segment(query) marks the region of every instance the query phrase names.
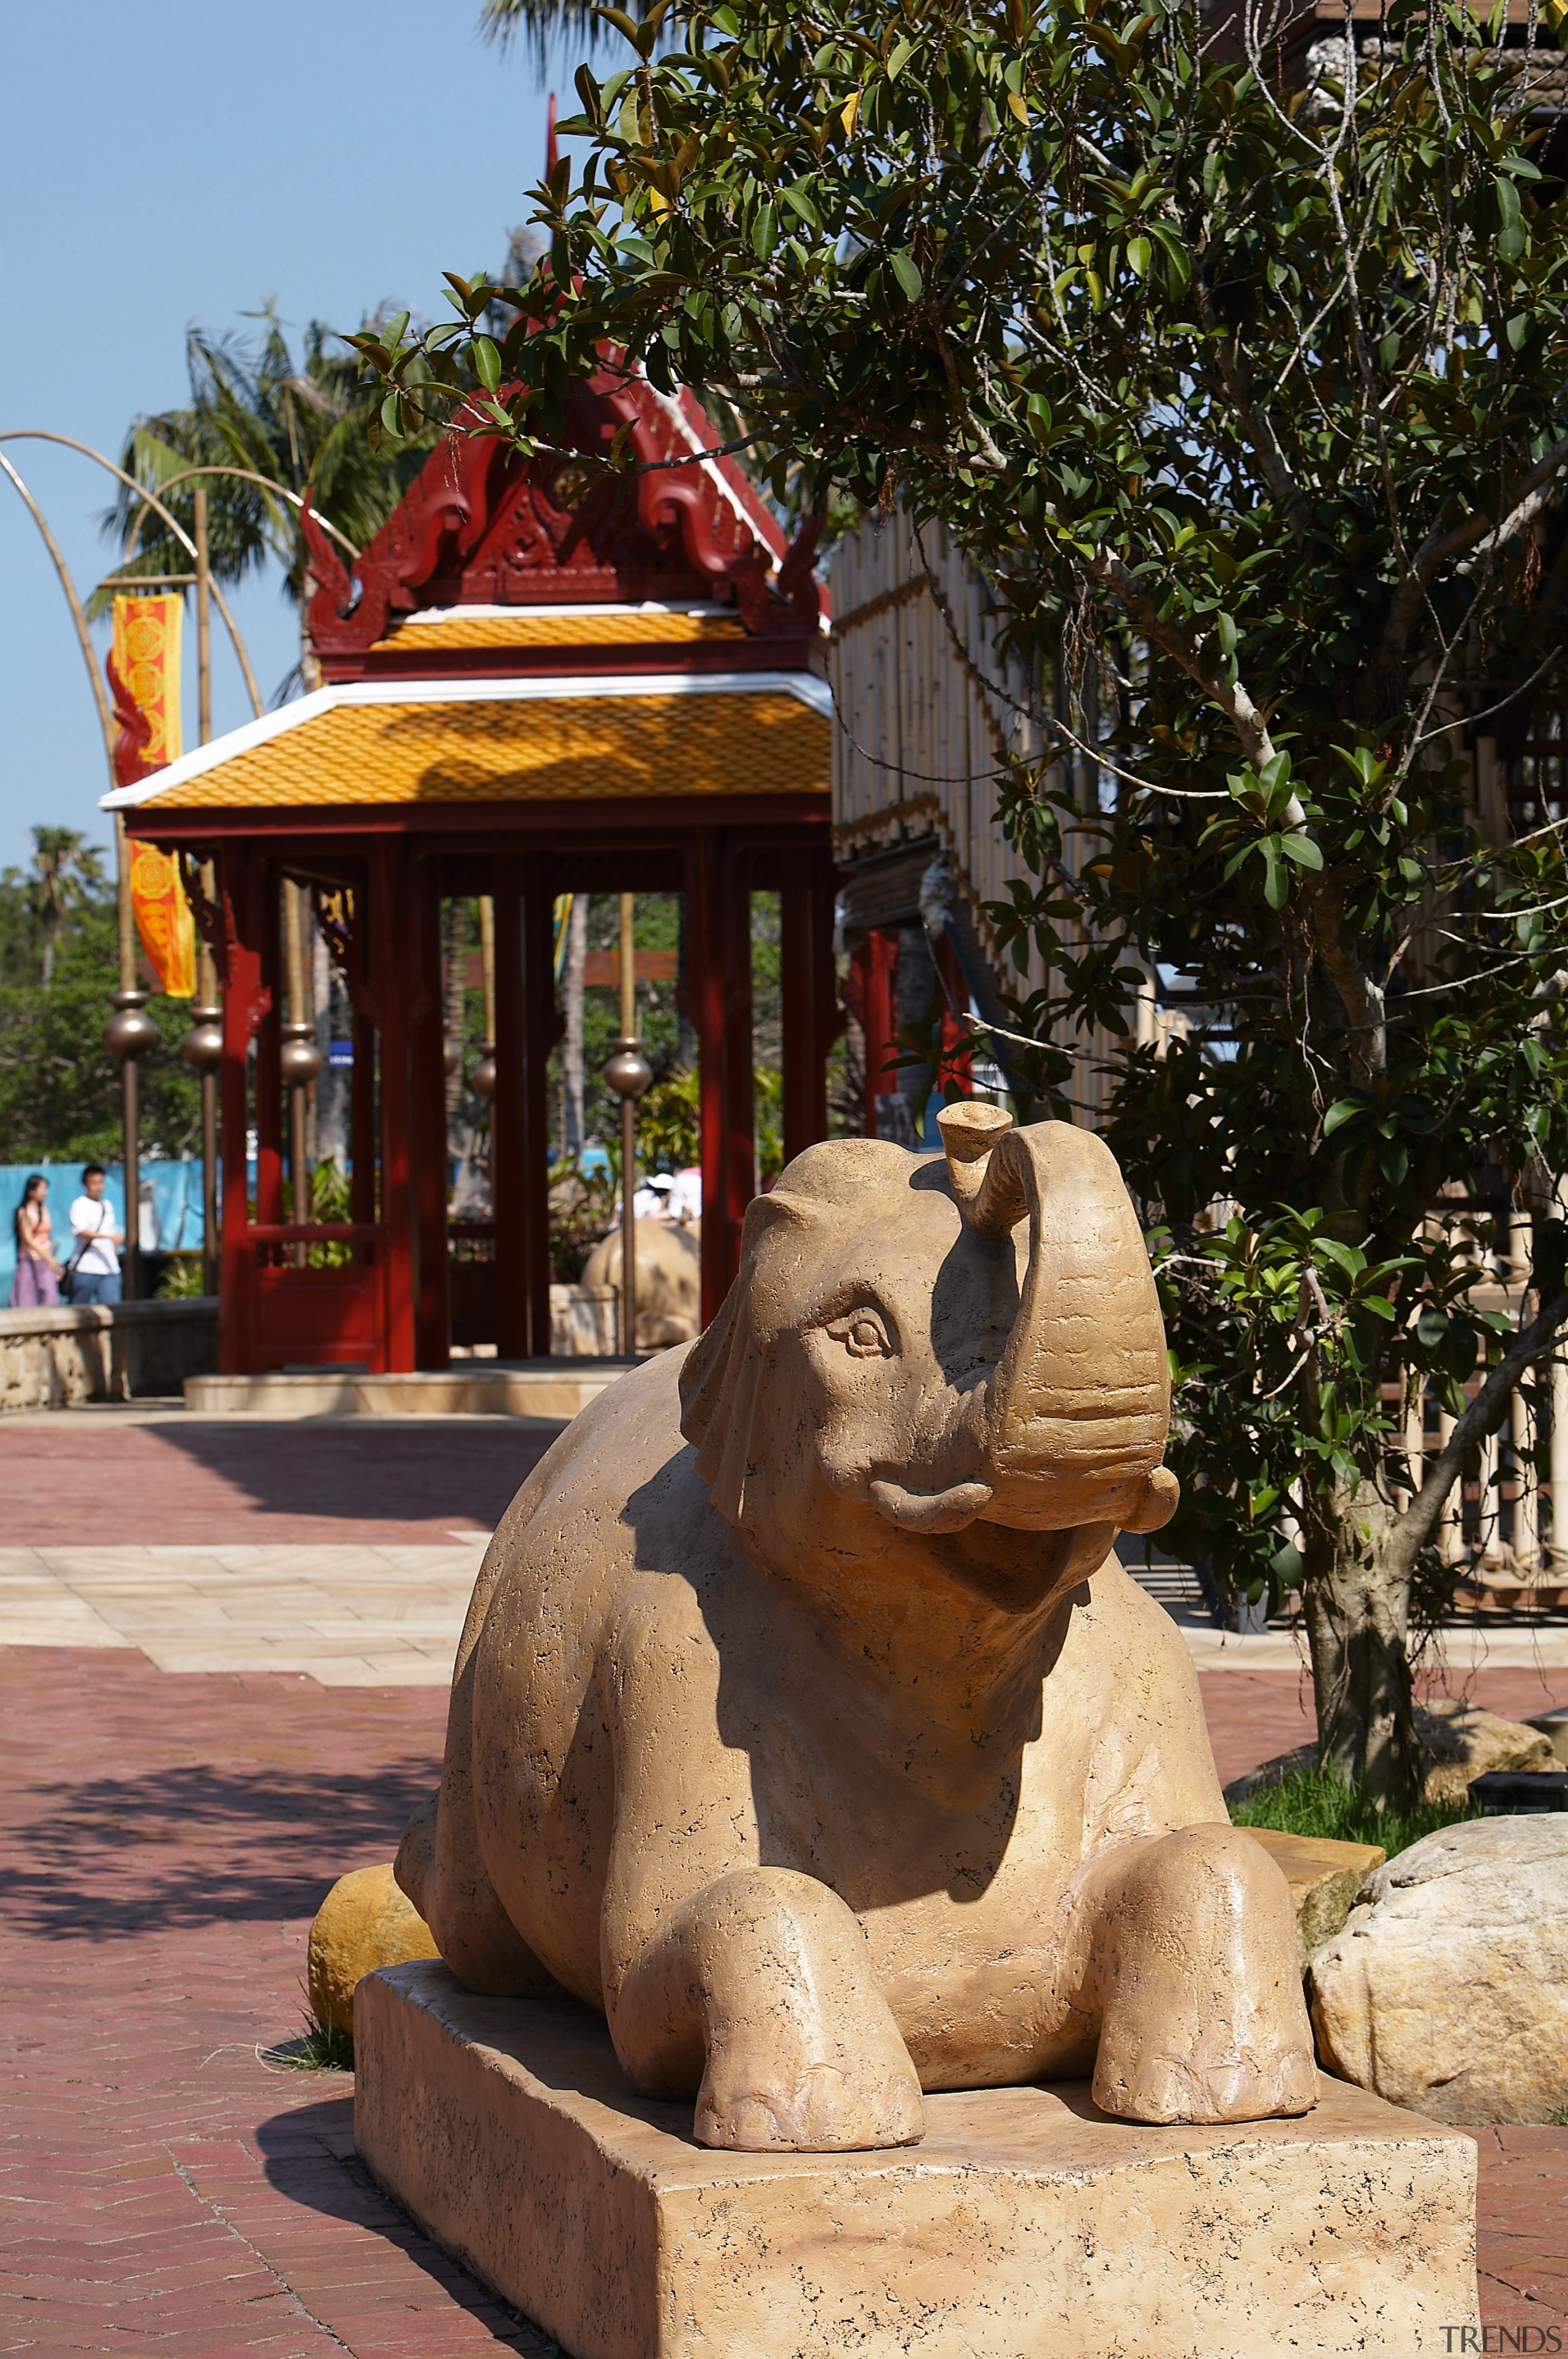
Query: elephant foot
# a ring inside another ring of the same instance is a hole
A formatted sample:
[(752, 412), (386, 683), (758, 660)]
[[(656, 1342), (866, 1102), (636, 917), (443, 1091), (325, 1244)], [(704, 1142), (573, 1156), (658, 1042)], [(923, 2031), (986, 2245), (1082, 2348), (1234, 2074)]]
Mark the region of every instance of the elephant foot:
[(703, 2145), (729, 2150), (844, 2152), (915, 2144), (923, 2134), (923, 2103), (917, 2075), (889, 2006), (872, 1975), (866, 1941), (856, 1919), (839, 1895), (802, 1873), (758, 1866), (732, 1872), (693, 1894), (666, 1914), (614, 1994), (608, 2017), (617, 2053), (635, 2086), (648, 2095), (671, 2096), (697, 2086), (693, 2135)]
[(1301, 1985), (1293, 1906), (1286, 1880), (1270, 1856), (1243, 1831), (1217, 1825), (1192, 1828), (1108, 1853), (1083, 1897), (1097, 1919), (1083, 1933), (1102, 2024), (1092, 2093), (1102, 2110), (1121, 2119), (1160, 2124), (1244, 2122), (1307, 2113), (1317, 2101), (1317, 2076), (1311, 2029)]
[(1160, 2045), (1138, 2038), (1137, 2026), (1130, 2026), (1130, 2037), (1103, 2038), (1093, 2082), (1093, 2097), (1101, 2110), (1120, 2119), (1150, 2124), (1191, 2123), (1196, 2125), (1245, 2122), (1305, 2114), (1317, 2101), (1317, 2074), (1312, 2054), (1292, 2044), (1261, 2054), (1255, 2049), (1240, 2053), (1203, 2052), (1173, 2053), (1167, 2027)]
[(795, 2059), (767, 2042), (746, 2038), (711, 2054), (695, 2107), (694, 2136), (705, 2147), (748, 2151), (846, 2152), (912, 2144), (921, 2139), (924, 2125), (922, 2094), (904, 2045), (889, 2020), (886, 2038), (861, 2038), (855, 2061)]

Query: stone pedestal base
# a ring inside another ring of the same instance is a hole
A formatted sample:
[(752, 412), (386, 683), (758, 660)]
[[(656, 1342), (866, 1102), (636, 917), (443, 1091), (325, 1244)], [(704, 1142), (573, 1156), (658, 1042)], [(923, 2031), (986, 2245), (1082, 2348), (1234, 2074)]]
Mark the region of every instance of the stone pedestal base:
[(602, 2022), (572, 2005), (477, 1999), (436, 1962), (394, 1967), (362, 1981), (355, 1997), (355, 2144), (374, 2176), (446, 2247), (581, 2359), (1279, 2359), (1279, 2354), (1366, 2353), (1403, 2359), (1459, 2347), (1443, 2330), (1475, 2323), (1474, 2142), (1330, 2080), (1308, 2118), (1212, 2129), (1128, 2126), (1099, 2114), (1083, 2084), (929, 2096), (927, 2136), (919, 2147), (841, 2156), (724, 2154), (691, 2141), (690, 2105), (645, 2102), (628, 2094)]

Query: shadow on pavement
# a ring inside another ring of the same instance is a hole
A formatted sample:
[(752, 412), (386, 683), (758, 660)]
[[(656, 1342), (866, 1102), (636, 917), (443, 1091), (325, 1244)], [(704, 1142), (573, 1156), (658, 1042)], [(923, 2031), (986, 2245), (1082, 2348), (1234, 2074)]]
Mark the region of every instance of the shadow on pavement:
[(451, 2301), (493, 2332), (496, 2351), (521, 2351), (535, 2359), (560, 2353), (560, 2346), (485, 2288), (430, 2238), (396, 2202), (380, 2189), (353, 2150), (353, 2097), (335, 2096), (284, 2112), (259, 2124), (255, 2134), (269, 2183), (281, 2194), (325, 2217), (367, 2231), (397, 2248), (442, 2288)]
[(357, 1774), (336, 1766), (322, 1772), (205, 1762), (36, 1788), (37, 1813), (7, 1831), (7, 1871), (0, 1895), (0, 1915), (20, 1931), (57, 1940), (100, 1941), (228, 1921), (277, 1921), (312, 1916), (332, 1881), (346, 1868), (393, 1856), (409, 1815), (440, 1779), (440, 1758), (434, 1752)]
[(370, 1419), (325, 1426), (291, 1421), (191, 1420), (144, 1429), (149, 1440), (176, 1451), (264, 1513), (357, 1521), (473, 1521), (491, 1530), (554, 1436), (533, 1427), (524, 1430), (498, 1418), (493, 1425), (432, 1426)]

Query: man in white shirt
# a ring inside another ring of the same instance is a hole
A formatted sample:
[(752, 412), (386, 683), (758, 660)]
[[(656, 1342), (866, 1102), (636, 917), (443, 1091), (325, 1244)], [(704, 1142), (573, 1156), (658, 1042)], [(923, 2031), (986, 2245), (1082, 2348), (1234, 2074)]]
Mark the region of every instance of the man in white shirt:
[(675, 1176), (669, 1201), (669, 1217), (682, 1225), (691, 1225), (700, 1219), (702, 1212), (702, 1174), (699, 1167), (688, 1167), (681, 1169)]
[(104, 1199), (105, 1173), (103, 1166), (92, 1162), (83, 1169), (83, 1193), (73, 1201), (70, 1214), (71, 1226), (80, 1256), (75, 1265), (71, 1297), (72, 1306), (119, 1304), (122, 1299), (122, 1276), (116, 1249), (125, 1234), (114, 1225), (114, 1208)]
[(648, 1220), (666, 1221), (670, 1219), (670, 1195), (674, 1184), (671, 1175), (661, 1172), (649, 1177), (635, 1192), (633, 1200), (633, 1217), (639, 1221)]

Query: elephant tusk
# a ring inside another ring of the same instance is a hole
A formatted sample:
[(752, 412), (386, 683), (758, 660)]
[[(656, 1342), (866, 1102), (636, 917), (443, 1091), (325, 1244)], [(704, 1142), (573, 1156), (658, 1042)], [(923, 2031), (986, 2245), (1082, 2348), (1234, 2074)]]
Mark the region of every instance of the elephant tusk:
[(980, 1482), (961, 1483), (939, 1493), (917, 1493), (887, 1480), (872, 1481), (868, 1495), (880, 1514), (903, 1529), (923, 1533), (946, 1533), (964, 1528), (979, 1516), (992, 1497), (991, 1486)]
[(1121, 1528), (1136, 1535), (1148, 1535), (1162, 1527), (1175, 1513), (1181, 1498), (1180, 1481), (1172, 1471), (1159, 1465), (1149, 1474), (1143, 1498), (1134, 1511), (1121, 1519)]

